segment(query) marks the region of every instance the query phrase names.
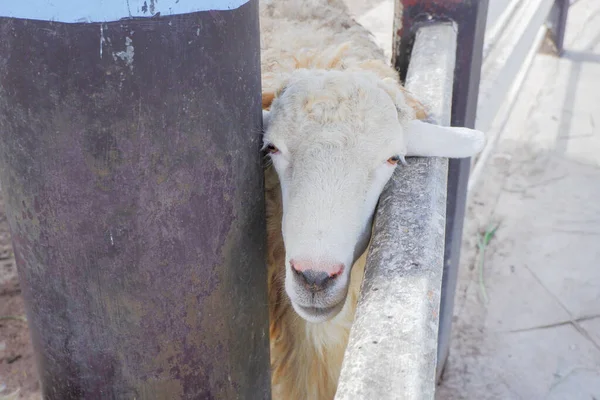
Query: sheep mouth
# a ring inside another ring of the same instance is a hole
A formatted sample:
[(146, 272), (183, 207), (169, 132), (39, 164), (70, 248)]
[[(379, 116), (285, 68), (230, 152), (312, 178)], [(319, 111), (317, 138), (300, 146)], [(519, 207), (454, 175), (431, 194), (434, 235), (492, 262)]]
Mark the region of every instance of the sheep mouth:
[(295, 310), (301, 317), (309, 322), (315, 323), (324, 322), (330, 320), (336, 316), (340, 312), (343, 307), (344, 301), (329, 307), (303, 306), (296, 304), (293, 301), (292, 304)]

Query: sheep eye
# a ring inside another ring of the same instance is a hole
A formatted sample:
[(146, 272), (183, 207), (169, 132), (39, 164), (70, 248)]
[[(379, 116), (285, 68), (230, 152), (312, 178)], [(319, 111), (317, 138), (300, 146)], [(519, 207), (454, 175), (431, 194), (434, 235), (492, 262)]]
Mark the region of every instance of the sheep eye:
[(266, 148), (269, 153), (273, 154), (278, 152), (279, 151), (277, 147), (272, 144), (269, 144)]
[(393, 165), (394, 165), (398, 164), (401, 160), (400, 156), (396, 155), (391, 157), (386, 161), (390, 164)]
[(396, 165), (399, 163), (401, 163), (403, 165), (407, 165), (405, 158), (401, 155), (396, 155), (391, 157), (386, 161), (391, 165)]

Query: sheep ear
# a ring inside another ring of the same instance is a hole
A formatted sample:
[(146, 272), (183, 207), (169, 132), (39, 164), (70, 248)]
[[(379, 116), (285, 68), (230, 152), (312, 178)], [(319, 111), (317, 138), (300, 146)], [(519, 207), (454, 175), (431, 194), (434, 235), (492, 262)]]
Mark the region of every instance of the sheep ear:
[(270, 120), (270, 108), (273, 101), (276, 96), (275, 92), (262, 92), (262, 112), (263, 126), (262, 131), (265, 132), (268, 128)]
[(478, 153), (483, 149), (485, 142), (485, 136), (482, 132), (472, 129), (461, 127), (446, 127), (428, 123), (418, 120), (412, 120), (408, 125), (405, 136), (407, 152), (407, 156), (437, 157), (460, 158), (470, 157)]
[(262, 129), (264, 133), (268, 128), (270, 120), (270, 111), (266, 110), (262, 110), (262, 116), (263, 122)]
[(414, 113), (416, 119), (423, 120), (427, 118), (427, 113), (424, 105), (410, 92), (398, 82), (389, 77), (387, 77), (382, 79), (383, 87), (393, 100), (401, 117), (405, 115), (409, 109)]
[(263, 92), (262, 95), (262, 109), (267, 111), (270, 107), (275, 97), (275, 92)]

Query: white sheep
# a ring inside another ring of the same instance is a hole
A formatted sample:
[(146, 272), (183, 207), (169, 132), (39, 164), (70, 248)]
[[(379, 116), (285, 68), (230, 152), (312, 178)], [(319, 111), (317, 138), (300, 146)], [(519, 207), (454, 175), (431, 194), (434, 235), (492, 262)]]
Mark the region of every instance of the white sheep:
[(268, 150), (271, 162), (265, 169), (265, 191), (267, 210), (269, 301), (273, 399), (286, 400), (320, 400), (334, 397), (362, 280), (375, 207), (383, 188), (405, 156), (471, 157), (482, 149), (485, 136), (480, 132), (464, 128), (441, 127), (420, 121), (426, 116), (421, 104), (399, 84), (397, 72), (385, 62), (383, 53), (371, 39), (370, 34), (351, 18), (342, 0), (261, 0), (260, 7), (264, 124), (264, 148)]

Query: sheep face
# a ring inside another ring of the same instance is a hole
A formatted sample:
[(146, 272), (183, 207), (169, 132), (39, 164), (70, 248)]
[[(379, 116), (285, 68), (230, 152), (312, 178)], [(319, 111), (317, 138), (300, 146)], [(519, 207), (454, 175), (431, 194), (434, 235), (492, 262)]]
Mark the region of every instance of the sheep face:
[(407, 155), (470, 156), (480, 150), (484, 140), (481, 133), (463, 128), (445, 128), (416, 121), (413, 109), (409, 106), (399, 85), (364, 72), (299, 70), (291, 76), (272, 102), (270, 111), (264, 114), (264, 147), (268, 152), (281, 184), (283, 213), (282, 230), (286, 254), (285, 263), (285, 289), (296, 312), (309, 322), (320, 322), (333, 318), (343, 307), (348, 290), (351, 268), (356, 259), (365, 251), (370, 239), (372, 218), (380, 195), (394, 171)]

